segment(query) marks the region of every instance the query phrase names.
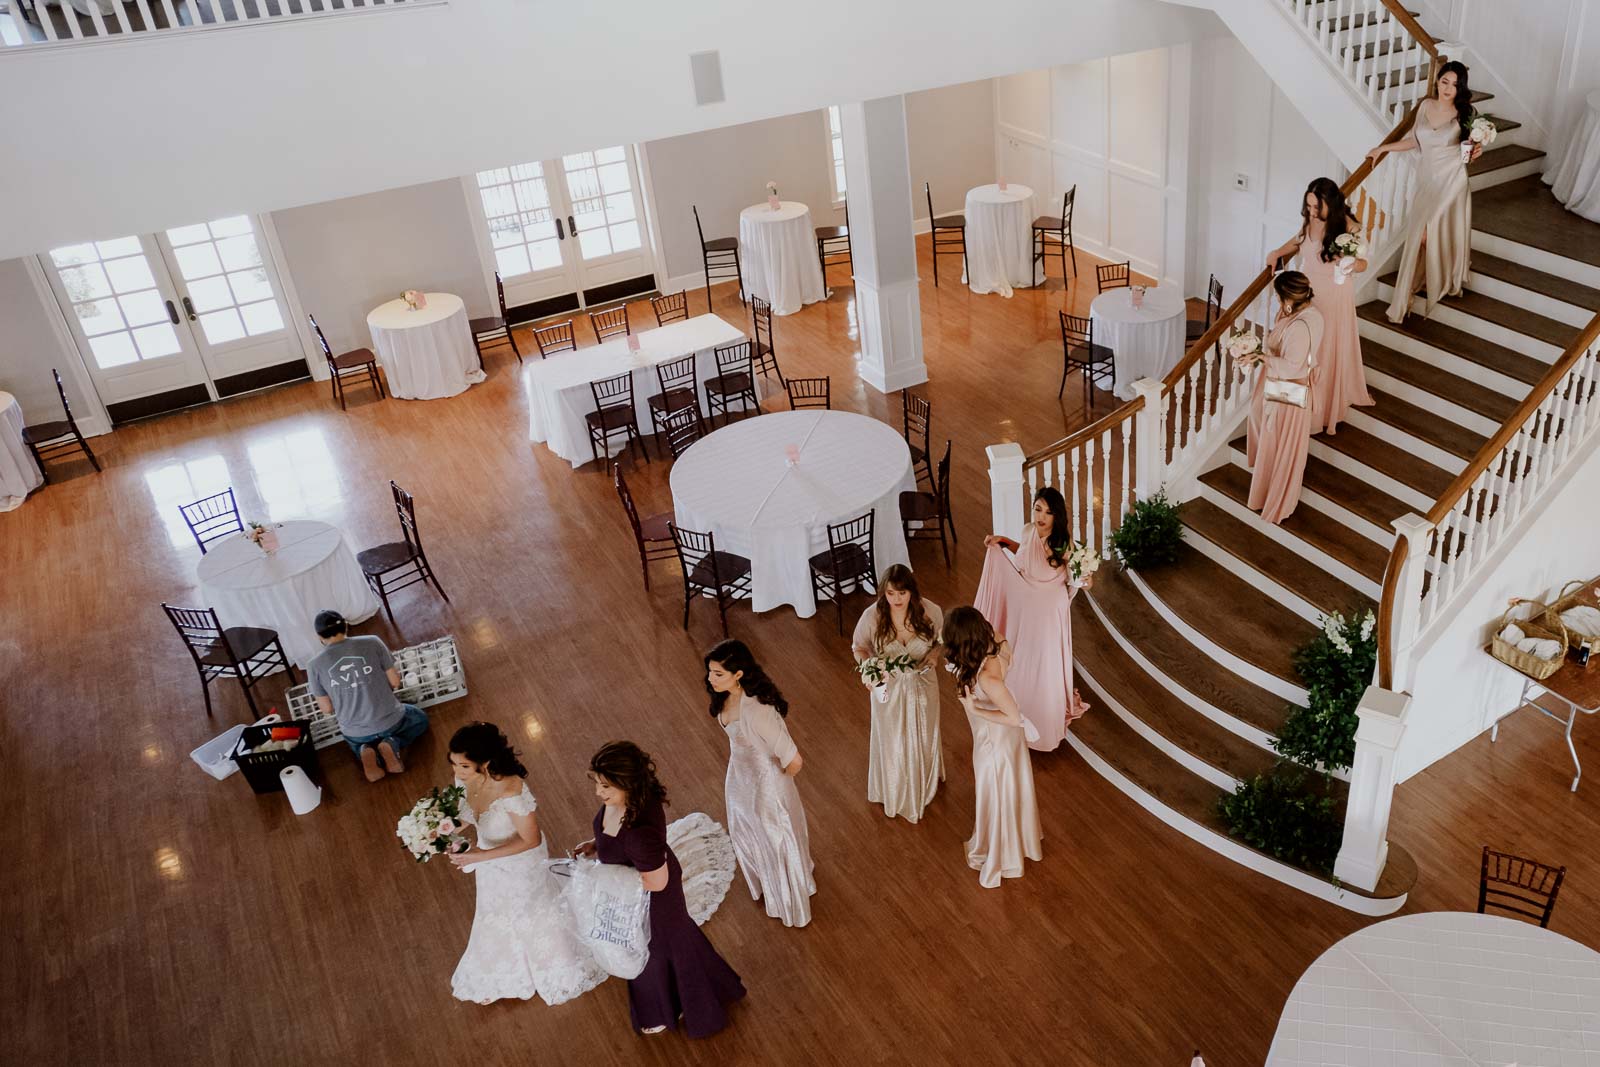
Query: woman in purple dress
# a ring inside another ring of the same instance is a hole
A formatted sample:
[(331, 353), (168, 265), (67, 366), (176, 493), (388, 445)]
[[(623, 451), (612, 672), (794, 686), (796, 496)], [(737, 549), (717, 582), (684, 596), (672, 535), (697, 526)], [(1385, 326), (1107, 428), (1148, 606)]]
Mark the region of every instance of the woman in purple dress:
[(715, 950), (688, 913), (679, 862), (667, 843), (664, 806), (668, 798), (649, 756), (630, 741), (606, 743), (591, 759), (589, 774), (603, 807), (594, 819), (595, 839), (578, 848), (579, 854), (594, 855), (602, 862), (631, 866), (639, 871), (645, 888), (651, 892), (649, 958), (644, 970), (628, 983), (632, 1023), (641, 1033), (652, 1034), (676, 1027), (680, 1018), (689, 1037), (705, 1037), (719, 1032), (727, 1023), (725, 1006), (746, 995), (740, 978)]

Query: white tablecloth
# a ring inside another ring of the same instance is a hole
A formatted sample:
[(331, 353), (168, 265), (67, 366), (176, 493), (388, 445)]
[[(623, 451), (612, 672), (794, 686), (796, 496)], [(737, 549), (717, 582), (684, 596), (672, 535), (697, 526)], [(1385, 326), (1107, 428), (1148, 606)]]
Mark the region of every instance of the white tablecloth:
[[(752, 561), (752, 608), (759, 612), (790, 604), (802, 618), (816, 613), (808, 557), (828, 548), (827, 525), (855, 518), (871, 508), (875, 511), (874, 552), (878, 573), (895, 563), (910, 563), (898, 509), (898, 493), (916, 488), (909, 449), (895, 428), (869, 417), (845, 412), (806, 410), (774, 413), (728, 425), (692, 446), (675, 464), (669, 477), (677, 523), (685, 528), (715, 534), (717, 549), (743, 555)], [(790, 444), (800, 448), (798, 465), (789, 467), (786, 450)]]
[(1557, 161), (1545, 172), (1544, 181), (1552, 186), (1553, 194), (1570, 210), (1591, 221), (1600, 221), (1600, 89), (1587, 95), (1586, 105)]
[(1006, 297), (1012, 296), (1014, 287), (1031, 287), (1035, 281), (1032, 251), (1033, 190), (1027, 186), (1009, 183), (1003, 192), (996, 183), (977, 187), (968, 191), (965, 202), (967, 283), (973, 293), (997, 293)]
[(1146, 377), (1161, 380), (1181, 359), (1184, 352), (1186, 332), (1185, 300), (1175, 286), (1163, 285), (1147, 290), (1141, 308), (1133, 308), (1131, 288), (1119, 288), (1098, 295), (1091, 304), (1094, 342), (1112, 349), (1115, 357), (1115, 395), (1124, 401), (1134, 398), (1132, 383)]
[(0, 390), (0, 512), (13, 510), (21, 505), (28, 494), (43, 482), (43, 477), (29, 450), (22, 440), (24, 423), (20, 407), (12, 394)]
[[(697, 398), (704, 410), (704, 382), (717, 374), (714, 348), (747, 339), (741, 330), (712, 313), (636, 333), (640, 351), (629, 351), (626, 338), (613, 338), (597, 346), (561, 353), (543, 360), (530, 361), (524, 376), (529, 394), (530, 440), (543, 442), (576, 467), (593, 460), (585, 416), (596, 409), (590, 383), (632, 371), (636, 415), (641, 435), (653, 432), (648, 398), (661, 390), (656, 365), (693, 353), (697, 354)], [(754, 380), (758, 398), (764, 395), (768, 384), (759, 374)], [(624, 439), (619, 435), (610, 442), (611, 455), (624, 448)]]
[(401, 399), (436, 399), (454, 396), (486, 378), (479, 361), (462, 299), (451, 293), (426, 293), (426, 306), (414, 311), (398, 298), (373, 309), (366, 318), (378, 357), (384, 368), (390, 394)]
[(814, 224), (807, 204), (782, 200), (775, 212), (765, 202), (745, 208), (740, 215), (740, 252), (745, 291), (769, 302), (775, 315), (789, 315), (797, 312), (806, 304), (826, 300), (827, 292), (818, 258)]
[(240, 534), (214, 543), (195, 567), (203, 603), (216, 610), (221, 625), (266, 627), (277, 631), (288, 658), (303, 669), (323, 648), (313, 629), (313, 619), (320, 610), (336, 610), (353, 624), (371, 617), (380, 607), (341, 531), (329, 524), (307, 520), (285, 521), (277, 531), (281, 547), (270, 556)]
[(1294, 988), (1286, 1004), (1268, 1056), (1268, 1067), (1383, 1064), (1387, 1067), (1504, 1067), (1559, 1067), (1600, 1062), (1600, 953), (1534, 924), (1502, 916), (1454, 912), (1432, 912), (1391, 919), (1365, 927), (1334, 945), (1313, 963)]

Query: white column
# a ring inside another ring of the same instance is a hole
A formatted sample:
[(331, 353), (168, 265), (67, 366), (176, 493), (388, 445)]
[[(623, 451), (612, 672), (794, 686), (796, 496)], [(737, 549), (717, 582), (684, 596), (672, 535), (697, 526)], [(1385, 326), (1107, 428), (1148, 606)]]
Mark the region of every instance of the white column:
[(900, 95), (839, 106), (844, 146), (853, 274), (857, 297), (857, 313), (861, 354), (858, 372), (863, 381), (884, 393), (926, 382), (914, 236), (912, 228), (912, 195), (904, 101)]
[(1025, 456), (1019, 444), (1007, 442), (987, 447), (991, 488), (992, 516), (992, 532), (1016, 539), (1021, 537), (1027, 505), (1024, 483), (1024, 466)]
[(1415, 674), (1412, 650), (1419, 635), (1423, 587), (1429, 547), (1429, 537), (1435, 527), (1425, 519), (1409, 512), (1392, 523), (1405, 547), (1405, 555), (1396, 587), (1390, 631), (1390, 646), (1392, 673), (1390, 683), (1396, 691), (1409, 692)]
[(1164, 468), (1163, 441), (1161, 422), (1162, 410), (1162, 381), (1154, 379), (1142, 378), (1132, 383), (1136, 396), (1144, 399), (1144, 405), (1135, 415), (1135, 483), (1136, 499), (1143, 501), (1161, 492)]
[(1387, 859), (1387, 829), (1396, 781), (1396, 752), (1401, 739), (1411, 698), (1405, 694), (1368, 686), (1357, 709), (1356, 749), (1351, 771), (1343, 839), (1333, 872), (1337, 878), (1369, 892), (1375, 889)]

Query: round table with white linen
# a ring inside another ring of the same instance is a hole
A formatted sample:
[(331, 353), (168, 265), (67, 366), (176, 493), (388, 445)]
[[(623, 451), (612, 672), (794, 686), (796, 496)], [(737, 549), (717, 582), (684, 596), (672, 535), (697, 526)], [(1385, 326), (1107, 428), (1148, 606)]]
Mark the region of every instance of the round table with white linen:
[(1094, 342), (1113, 350), (1115, 363), (1114, 393), (1119, 399), (1130, 400), (1134, 397), (1133, 383), (1141, 378), (1162, 379), (1183, 357), (1186, 337), (1186, 306), (1182, 294), (1175, 286), (1163, 285), (1145, 290), (1141, 306), (1134, 308), (1132, 287), (1117, 288), (1098, 295), (1091, 304)]
[(1470, 1067), (1481, 1064), (1551, 1067), (1596, 1063), (1600, 1052), (1600, 952), (1529, 922), (1500, 916), (1458, 912), (1430, 912), (1391, 919), (1365, 927), (1333, 945), (1308, 968), (1289, 996), (1267, 1057), (1268, 1067), (1383, 1064), (1389, 1067)]
[(997, 293), (1009, 298), (1015, 288), (1026, 288), (1034, 285), (1034, 265), (1032, 255), (1033, 190), (1027, 186), (1009, 182), (1003, 190), (997, 183), (979, 186), (968, 191), (965, 202), (966, 282), (973, 293)]
[(376, 355), (383, 367), (390, 395), (404, 399), (438, 399), (457, 395), (487, 377), (481, 367), (462, 298), (449, 293), (425, 293), (425, 306), (412, 311), (403, 299), (394, 299), (372, 310), (367, 317)]
[(771, 304), (773, 315), (795, 314), (806, 304), (823, 301), (828, 295), (818, 257), (814, 224), (807, 204), (781, 200), (776, 211), (765, 202), (742, 209), (740, 216), (740, 253), (745, 293), (761, 297)]
[(30, 451), (22, 439), (24, 423), (20, 407), (14, 396), (8, 392), (0, 391), (0, 512), (13, 510), (21, 505), (28, 494), (43, 483), (43, 476)]
[(1569, 210), (1591, 221), (1600, 221), (1600, 88), (1587, 95), (1582, 113), (1578, 118), (1559, 158), (1545, 173), (1543, 181), (1552, 186), (1552, 192)]
[[(879, 574), (891, 564), (910, 562), (899, 513), (899, 493), (916, 487), (908, 445), (893, 427), (864, 415), (824, 410), (802, 410), (768, 414), (735, 422), (698, 441), (676, 461), (669, 477), (677, 523), (684, 528), (714, 534), (717, 549), (746, 557), (752, 562), (752, 609), (759, 612), (790, 604), (802, 618), (816, 612), (808, 559), (828, 548), (827, 527), (874, 511), (874, 563)], [(788, 455), (790, 445), (798, 450), (798, 461), (791, 467)]]
[(371, 617), (379, 609), (378, 601), (339, 529), (320, 521), (294, 520), (276, 527), (280, 546), (271, 556), (241, 534), (215, 542), (195, 566), (202, 602), (216, 610), (220, 625), (266, 627), (277, 631), (288, 658), (302, 669), (324, 648), (312, 628), (315, 615), (322, 610), (339, 611), (352, 625)]

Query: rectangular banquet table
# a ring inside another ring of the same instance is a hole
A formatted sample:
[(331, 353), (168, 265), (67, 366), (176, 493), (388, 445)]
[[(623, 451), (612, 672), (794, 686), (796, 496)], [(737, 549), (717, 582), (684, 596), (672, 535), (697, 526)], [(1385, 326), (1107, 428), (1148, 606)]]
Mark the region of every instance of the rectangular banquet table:
[[(653, 432), (648, 399), (661, 390), (655, 369), (658, 364), (693, 353), (697, 354), (697, 397), (704, 411), (704, 382), (717, 374), (714, 348), (748, 339), (740, 329), (711, 313), (636, 333), (641, 349), (630, 352), (626, 337), (613, 338), (597, 346), (582, 348), (530, 363), (526, 371), (529, 399), (531, 441), (547, 443), (550, 449), (577, 467), (594, 460), (584, 417), (596, 408), (589, 384), (632, 370), (636, 414), (641, 435)], [(624, 443), (620, 437), (611, 441), (612, 452), (619, 451)], [(764, 390), (760, 375), (755, 378), (758, 397)]]

